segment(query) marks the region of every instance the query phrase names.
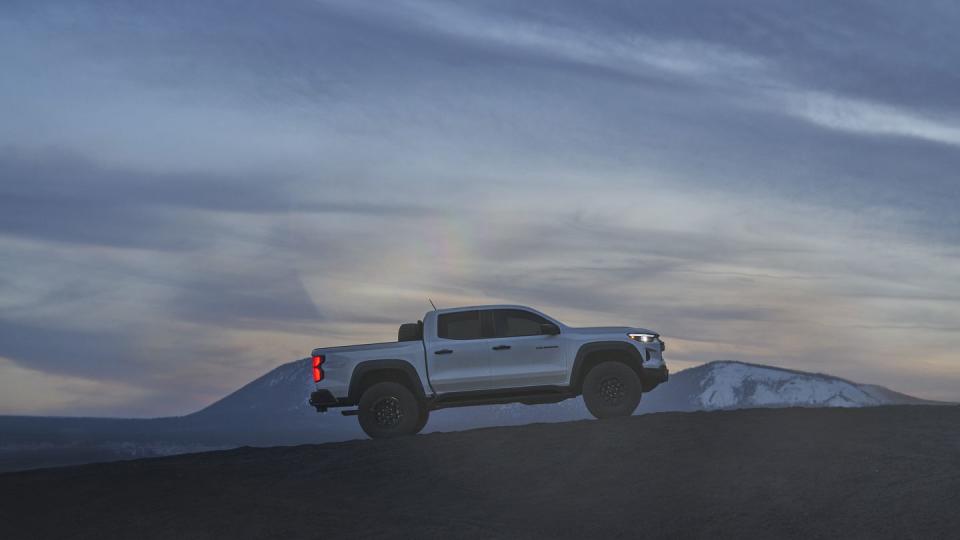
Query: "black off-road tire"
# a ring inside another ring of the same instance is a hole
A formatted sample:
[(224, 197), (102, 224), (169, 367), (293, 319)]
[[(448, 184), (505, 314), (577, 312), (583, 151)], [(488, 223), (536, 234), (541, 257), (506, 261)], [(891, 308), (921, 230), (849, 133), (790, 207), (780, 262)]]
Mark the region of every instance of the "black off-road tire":
[(599, 419), (628, 416), (634, 412), (640, 401), (642, 393), (641, 382), (635, 371), (623, 363), (614, 361), (607, 361), (592, 367), (583, 380), (582, 393), (586, 407), (595, 418)]
[(388, 438), (416, 433), (423, 417), (423, 405), (407, 387), (395, 382), (381, 382), (373, 385), (364, 391), (360, 398), (358, 419), (361, 427), (366, 434), (372, 438)]
[(426, 407), (421, 407), (421, 415), (418, 423), (414, 430), (414, 434), (420, 433), (428, 422), (430, 413), (429, 409)]

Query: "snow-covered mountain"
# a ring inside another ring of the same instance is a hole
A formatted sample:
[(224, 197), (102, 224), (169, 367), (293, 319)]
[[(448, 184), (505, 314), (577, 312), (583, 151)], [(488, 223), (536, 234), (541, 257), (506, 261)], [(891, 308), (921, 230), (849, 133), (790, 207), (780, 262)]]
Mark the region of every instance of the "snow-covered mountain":
[(639, 412), (710, 410), (761, 407), (859, 407), (900, 404), (928, 404), (935, 403), (892, 391), (882, 386), (861, 384), (825, 374), (813, 373), (734, 361), (715, 361), (674, 374), (667, 384), (644, 396)]

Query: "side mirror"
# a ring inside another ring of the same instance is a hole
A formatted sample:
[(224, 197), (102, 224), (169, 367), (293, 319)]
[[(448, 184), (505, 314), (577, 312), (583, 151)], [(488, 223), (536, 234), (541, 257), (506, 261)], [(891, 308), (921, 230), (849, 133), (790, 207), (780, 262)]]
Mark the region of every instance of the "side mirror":
[(556, 324), (550, 323), (544, 323), (540, 325), (541, 329), (541, 334), (546, 335), (556, 335), (560, 334), (560, 329)]

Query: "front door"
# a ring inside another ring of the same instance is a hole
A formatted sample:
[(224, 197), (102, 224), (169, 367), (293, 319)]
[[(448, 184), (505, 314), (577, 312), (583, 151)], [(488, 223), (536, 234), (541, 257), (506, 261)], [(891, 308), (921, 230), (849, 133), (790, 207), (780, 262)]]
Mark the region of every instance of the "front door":
[(560, 335), (547, 335), (542, 333), (542, 324), (551, 322), (535, 313), (519, 309), (498, 309), (493, 311), (494, 339), (490, 339), (490, 364), (492, 387), (498, 389), (564, 385), (568, 382), (568, 371), (563, 352), (563, 340)]

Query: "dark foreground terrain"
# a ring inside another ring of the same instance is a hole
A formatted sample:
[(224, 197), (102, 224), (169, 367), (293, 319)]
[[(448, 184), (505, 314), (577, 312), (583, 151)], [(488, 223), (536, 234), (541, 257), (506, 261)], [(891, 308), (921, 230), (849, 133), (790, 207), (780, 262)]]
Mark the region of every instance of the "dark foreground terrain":
[(756, 537), (956, 538), (960, 522), (960, 407), (901, 406), (859, 409), (760, 409), (725, 412), (665, 413), (618, 419), (482, 429), (456, 433), (436, 433), (388, 441), (357, 441), (308, 446), (234, 450), (0, 475), (0, 538), (310, 538), (431, 537), (454, 538), (535, 537)]

